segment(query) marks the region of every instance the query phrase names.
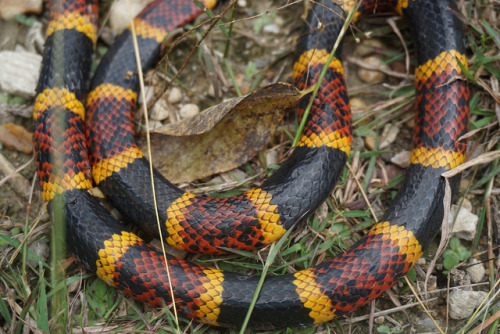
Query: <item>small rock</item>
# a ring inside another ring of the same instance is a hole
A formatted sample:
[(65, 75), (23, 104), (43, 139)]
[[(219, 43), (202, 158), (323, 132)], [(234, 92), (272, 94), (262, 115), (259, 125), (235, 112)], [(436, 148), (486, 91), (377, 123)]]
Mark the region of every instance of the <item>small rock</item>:
[(364, 57), (373, 54), (375, 50), (384, 48), (384, 45), (380, 40), (376, 39), (367, 39), (363, 41), (362, 42), (362, 43), (357, 46), (354, 52), (354, 54), (360, 57)]
[(280, 29), (278, 25), (274, 23), (270, 23), (272, 24), (265, 25), (263, 28), (263, 32), (265, 33), (268, 33), (277, 35), (280, 33)]
[(168, 118), (169, 114), (168, 105), (163, 99), (160, 99), (153, 107), (150, 114), (150, 119), (152, 120), (159, 121), (163, 121)]
[(13, 222), (11, 221), (10, 217), (6, 216), (3, 216), (1, 220), (0, 218), (0, 226), (4, 231), (8, 231), (14, 227), (15, 226)]
[(412, 116), (412, 118), (409, 118), (405, 123), (408, 128), (413, 129), (415, 126), (415, 120)]
[(183, 97), (183, 95), (182, 90), (176, 87), (171, 87), (173, 88), (169, 89), (168, 95), (167, 99), (169, 103), (174, 104), (180, 103)]
[(140, 93), (138, 95), (138, 105), (143, 104), (143, 94), (145, 97), (146, 103), (149, 104), (152, 100), (154, 96), (154, 87), (152, 86), (144, 86), (144, 94)]
[(389, 69), (387, 65), (383, 63), (381, 58), (377, 56), (369, 56), (362, 59), (368, 66), (372, 66), (374, 69), (368, 69), (362, 68), (358, 69), (357, 74), (360, 80), (364, 82), (369, 84), (373, 84), (378, 83), (385, 79), (385, 74), (375, 69), (375, 68), (381, 68), (387, 70)]
[[(49, 254), (49, 247), (46, 241), (39, 239), (30, 244), (28, 247), (31, 252), (38, 256), (41, 262), (46, 262), (48, 258)], [(37, 268), (39, 264), (39, 262), (28, 258), (28, 262), (32, 267)]]
[(469, 186), (471, 181), (469, 179), (462, 177), (460, 181), (460, 185), (459, 190), (461, 192), (466, 191)]
[(41, 13), (43, 1), (41, 0), (0, 0), (0, 15), (4, 20), (8, 20), (12, 19), (17, 15), (27, 13), (33, 13), (37, 14)]
[(180, 110), (179, 111), (179, 115), (181, 119), (187, 119), (196, 116), (200, 111), (199, 107), (195, 104), (187, 104), (183, 106), (182, 106)]
[(476, 307), (480, 305), (482, 301), (487, 297), (487, 293), (483, 291), (467, 291), (459, 289), (455, 289), (450, 293), (449, 306), (449, 315), (452, 319), (459, 320), (467, 318), (471, 315)]
[(159, 121), (153, 120), (149, 122), (149, 130), (152, 131), (156, 130), (164, 125)]
[(462, 207), (470, 211), (471, 213), (473, 209), (472, 206), (471, 202), (467, 199), (466, 198), (464, 199), (463, 200), (461, 204)]
[(382, 149), (386, 148), (390, 145), (395, 141), (400, 130), (397, 126), (390, 124), (386, 124), (384, 127), (380, 140), (379, 148)]
[(390, 161), (394, 164), (402, 168), (407, 168), (409, 165), (410, 156), (410, 152), (405, 150), (396, 154), (392, 157)]
[(385, 317), (383, 316), (378, 316), (380, 317), (376, 317), (374, 320), (375, 323), (380, 325), (384, 323), (385, 321)]
[[(457, 237), (464, 240), (473, 240), (475, 236), (478, 220), (478, 216), (472, 213), (464, 207), (460, 207), (460, 208), (456, 205), (452, 205), (450, 213), (448, 217), (448, 221), (450, 225), (454, 224), (452, 227), (452, 234)], [(458, 215), (456, 215), (457, 209), (458, 211)]]
[(27, 98), (31, 98), (35, 96), (35, 91), (39, 75), (41, 65), (42, 57), (38, 54), (21, 51), (22, 52), (6, 51), (0, 51), (0, 89), (10, 94)]
[(471, 284), (471, 280), (469, 275), (463, 270), (455, 268), (454, 268), (449, 271), (450, 281), (453, 287), (454, 286), (467, 286)]
[(239, 169), (234, 169), (232, 170), (221, 174), (222, 177), (226, 182), (241, 181), (247, 178), (247, 174), (243, 171)]
[(417, 260), (416, 264), (423, 267), (424, 266), (426, 265), (426, 259), (422, 257), (421, 257)]
[(436, 289), (437, 287), (437, 277), (434, 275), (430, 275), (428, 280), (427, 281), (427, 285), (426, 290), (428, 291), (432, 291)]
[(277, 150), (274, 149), (266, 151), (265, 155), (267, 164), (268, 166), (271, 165), (278, 165), (279, 161), (279, 154)]
[(247, 1), (245, 0), (239, 0), (237, 1), (238, 7), (244, 8), (247, 7)]
[(357, 97), (350, 99), (350, 103), (351, 109), (353, 114), (360, 114), (366, 107), (366, 103), (362, 100), (359, 98), (355, 98)]
[(42, 50), (45, 42), (44, 28), (41, 22), (35, 21), (28, 31), (25, 38), (25, 43), (24, 43), (26, 47), (28, 52), (34, 53), (38, 50)]
[(366, 136), (364, 139), (364, 143), (366, 148), (370, 150), (373, 150), (375, 146), (375, 138), (372, 136)]
[(474, 258), (472, 258), (471, 262), (471, 266), (467, 267), (466, 270), (470, 277), (472, 283), (477, 283), (481, 282), (485, 274), (485, 269), (482, 263), (478, 260)]
[(418, 333), (430, 332), (434, 333), (436, 328), (436, 323), (440, 328), (444, 327), (442, 325), (442, 321), (436, 318), (432, 319), (426, 314), (424, 314), (416, 323), (416, 325), (418, 329)]
[(141, 0), (129, 1), (130, 5), (128, 4), (126, 0), (116, 0), (111, 8), (109, 20), (113, 31), (117, 34), (121, 33), (130, 23), (130, 20), (136, 16), (151, 0)]

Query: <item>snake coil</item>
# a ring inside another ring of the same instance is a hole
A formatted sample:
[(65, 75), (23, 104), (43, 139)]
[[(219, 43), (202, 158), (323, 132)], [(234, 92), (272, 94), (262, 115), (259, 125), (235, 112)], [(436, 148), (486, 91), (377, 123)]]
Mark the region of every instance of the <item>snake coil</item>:
[[(62, 0), (52, 2), (43, 62), (34, 110), (34, 145), (42, 195), (54, 220), (58, 212), (64, 212), (67, 244), (71, 252), (108, 284), (137, 299), (158, 307), (174, 302), (183, 315), (208, 324), (235, 327), (241, 324), (258, 282), (258, 278), (205, 267), (175, 258), (168, 258), (173, 293), (171, 297), (163, 254), (126, 229), (88, 191), (95, 181), (119, 209), (148, 232), (154, 232), (154, 215), (147, 163), (134, 141), (133, 122), (137, 96), (137, 74), (131, 46), (131, 33), (128, 29), (119, 37), (99, 66), (88, 94), (85, 89), (89, 79), (90, 57), (96, 41), (97, 0)], [(321, 265), (292, 274), (266, 279), (250, 320), (250, 326), (256, 328), (274, 328), (299, 326), (327, 321), (361, 306), (391, 287), (410, 270), (440, 227), (445, 183), (440, 174), (464, 162), (466, 142), (457, 140), (467, 132), (469, 93), (462, 68), (467, 68), (461, 23), (454, 15), (455, 5), (450, 1), (369, 0), (361, 2), (354, 20), (376, 11), (395, 11), (408, 19), (414, 31), (417, 57), (415, 76), (417, 99), (414, 144), (406, 179), (393, 204), (368, 233), (349, 249)], [(311, 214), (330, 193), (347, 159), (351, 142), (349, 103), (338, 52), (328, 69), (306, 123), (306, 129), (293, 153), (262, 186), (234, 197), (219, 199), (200, 197), (179, 190), (155, 172), (155, 187), (160, 199), (159, 209), (167, 241), (176, 247), (194, 252), (217, 253), (220, 246), (242, 249), (252, 249), (280, 238), (291, 226)], [(293, 72), (294, 84), (302, 90), (316, 83), (345, 17), (356, 1), (317, 1), (307, 20), (297, 47)], [(141, 65), (147, 69), (158, 55), (168, 32), (193, 20), (202, 10), (190, 0), (154, 1), (134, 21), (141, 53)], [(309, 99), (305, 96), (298, 108), (299, 120)], [(212, 8), (216, 2), (206, 0), (205, 7)], [(457, 177), (450, 182), (456, 186)]]

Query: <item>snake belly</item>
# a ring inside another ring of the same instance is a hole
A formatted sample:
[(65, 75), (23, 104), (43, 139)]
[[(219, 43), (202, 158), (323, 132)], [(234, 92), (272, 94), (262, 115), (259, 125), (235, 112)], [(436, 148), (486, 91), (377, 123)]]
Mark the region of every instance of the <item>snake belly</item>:
[[(361, 4), (355, 18), (381, 10), (395, 11), (407, 17), (415, 35), (417, 62), (415, 74), (417, 99), (414, 144), (405, 181), (392, 205), (368, 233), (349, 249), (321, 265), (292, 274), (267, 277), (250, 320), (250, 327), (264, 329), (300, 326), (324, 322), (364, 305), (391, 287), (410, 270), (439, 229), (443, 214), (444, 179), (439, 175), (462, 163), (465, 158), (466, 142), (457, 140), (467, 132), (469, 93), (461, 66), (467, 67), (461, 22), (454, 16), (454, 2), (424, 0), (420, 1), (366, 1)], [(34, 145), (42, 195), (54, 220), (61, 211), (66, 221), (66, 237), (69, 250), (109, 285), (116, 287), (134, 298), (158, 307), (174, 303), (182, 315), (212, 325), (240, 327), (260, 278), (205, 267), (176, 258), (168, 258), (172, 296), (162, 253), (125, 228), (88, 191), (92, 186), (90, 161), (96, 156), (94, 147), (90, 155), (86, 143), (99, 142), (100, 150), (110, 138), (94, 138), (93, 130), (86, 131), (90, 138), (84, 136), (85, 98), (92, 49), (96, 39), (96, 1), (72, 0), (52, 4), (43, 63), (34, 110)], [(332, 156), (344, 163), (350, 147), (350, 118), (342, 67), (338, 56), (329, 66), (329, 76), (323, 81), (301, 142), (287, 162), (261, 188), (227, 202), (220, 201), (217, 207), (229, 207), (235, 202), (246, 202), (242, 215), (252, 212), (257, 222), (248, 224), (256, 227), (281, 225), (286, 230), (292, 223), (282, 217), (286, 194), (297, 194), (302, 190), (290, 185), (304, 163), (300, 160), (315, 154), (313, 150), (336, 151), (334, 155), (319, 153), (319, 166), (334, 164)], [(300, 89), (315, 83), (335, 39), (331, 31), (337, 32), (353, 2), (324, 1), (314, 5), (298, 44), (294, 68), (294, 81)], [(139, 39), (157, 39), (158, 22), (165, 23), (163, 14), (136, 18)], [(199, 9), (189, 1), (171, 1), (180, 11), (171, 27), (188, 22)], [(92, 120), (97, 102), (116, 101), (116, 95), (102, 89), (95, 93), (95, 83), (86, 104)], [(125, 146), (132, 147), (117, 166), (117, 171), (131, 171), (143, 159), (133, 146)], [(112, 56), (109, 65), (102, 65), (110, 74), (97, 73), (93, 81), (109, 86), (123, 79), (119, 74), (114, 78), (115, 61)], [(119, 97), (129, 105), (135, 105), (135, 97), (126, 91), (134, 88), (121, 86), (126, 90)], [(134, 135), (130, 123), (116, 123), (124, 137)], [(262, 203), (267, 200), (265, 212), (272, 210), (270, 221), (262, 224)], [(203, 199), (193, 200), (201, 212), (207, 211), (205, 204), (217, 200)], [(144, 10), (161, 14), (162, 3), (155, 2)], [(324, 198), (308, 199), (304, 215)], [(191, 241), (179, 236), (189, 249), (200, 240), (193, 236)], [(323, 106), (335, 106), (330, 116), (324, 112)], [(258, 236), (251, 246), (268, 242)], [(185, 204), (182, 216), (194, 208)], [(169, 188), (168, 192), (184, 196), (179, 190)], [(201, 251), (219, 246), (199, 245)], [(157, 48), (162, 39), (153, 47), (144, 41), (145, 48)], [(333, 141), (343, 148), (324, 143)], [(456, 178), (451, 180), (452, 188), (456, 188)], [(152, 55), (143, 65), (151, 65)], [(256, 193), (266, 193), (262, 200)], [(303, 105), (299, 110), (299, 118), (303, 112)], [(125, 151), (117, 147), (117, 154)]]

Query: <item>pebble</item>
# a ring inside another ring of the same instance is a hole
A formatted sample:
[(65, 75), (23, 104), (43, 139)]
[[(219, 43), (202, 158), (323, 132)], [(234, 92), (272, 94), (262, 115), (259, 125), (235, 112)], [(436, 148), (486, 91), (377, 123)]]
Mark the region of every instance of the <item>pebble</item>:
[[(148, 104), (151, 102), (154, 97), (154, 87), (152, 86), (144, 86), (144, 94), (147, 105)], [(141, 93), (139, 93), (138, 98), (138, 105), (143, 104), (143, 97), (142, 99), (143, 94)]]
[(437, 276), (433, 275), (430, 275), (428, 280), (427, 281), (427, 288), (426, 286), (427, 291), (431, 291), (436, 290), (437, 286)]
[(362, 42), (362, 43), (357, 46), (354, 52), (354, 54), (360, 57), (364, 57), (373, 54), (375, 49), (382, 49), (385, 47), (383, 43), (380, 40), (376, 39), (367, 39), (363, 41)]
[(274, 149), (266, 151), (265, 156), (268, 167), (270, 165), (278, 165), (279, 161), (279, 154), (277, 150)]
[(277, 35), (280, 33), (280, 29), (278, 25), (274, 23), (270, 23), (272, 24), (265, 25), (263, 28), (263, 32), (265, 33), (268, 33)]
[[(449, 271), (450, 281), (453, 287), (454, 286), (467, 286), (471, 284), (471, 280), (469, 275), (463, 270), (455, 268), (454, 268)], [(470, 287), (466, 289), (470, 290)]]
[(463, 208), (464, 208), (472, 212), (473, 208), (471, 203), (468, 199), (464, 199), (461, 204)]
[(38, 50), (42, 50), (45, 42), (44, 28), (41, 22), (35, 21), (29, 29), (26, 35), (25, 40), (25, 45), (28, 52), (34, 53)]
[(152, 0), (139, 0), (129, 1), (130, 5), (127, 2), (127, 0), (116, 0), (111, 8), (109, 20), (111, 27), (116, 34), (120, 33), (129, 25), (131, 18), (133, 18)]
[(167, 99), (169, 103), (174, 104), (180, 103), (183, 97), (183, 94), (180, 88), (176, 87), (172, 87), (169, 91), (168, 94)]
[(153, 107), (150, 114), (150, 119), (152, 120), (159, 121), (163, 121), (169, 117), (169, 113), (168, 106), (167, 102), (162, 99), (160, 99)]
[(472, 258), (471, 262), (471, 266), (467, 267), (466, 270), (470, 277), (472, 283), (480, 283), (482, 280), (485, 274), (485, 269), (483, 264), (478, 260), (474, 258)]
[(383, 316), (378, 316), (380, 317), (376, 317), (374, 320), (375, 323), (380, 325), (384, 323), (385, 319), (385, 317)]
[(390, 145), (395, 141), (400, 130), (397, 126), (390, 124), (386, 124), (384, 127), (380, 140), (379, 148), (382, 149), (386, 148)]
[[(49, 247), (46, 241), (39, 239), (33, 242), (28, 246), (29, 250), (39, 257), (39, 261), (44, 262), (46, 262), (48, 258), (49, 254)], [(28, 263), (35, 268), (38, 268), (39, 262), (28, 258)]]
[(359, 98), (355, 97), (355, 98), (350, 99), (350, 104), (352, 112), (354, 115), (359, 114), (366, 108), (366, 103), (362, 100)]
[(179, 111), (179, 115), (181, 119), (187, 119), (195, 116), (200, 113), (200, 111), (199, 107), (195, 104), (184, 104)]
[(153, 120), (149, 122), (149, 130), (152, 131), (156, 130), (164, 125), (159, 121), (155, 120)]
[(436, 324), (441, 328), (443, 327), (442, 322), (434, 317), (434, 319), (432, 319), (426, 314), (424, 314), (416, 323), (416, 325), (418, 329), (418, 333), (422, 333), (427, 332), (435, 333), (436, 328)]
[(394, 164), (402, 168), (407, 168), (409, 165), (410, 155), (410, 151), (409, 151), (404, 150), (396, 154), (392, 157), (390, 161)]
[[(452, 227), (452, 235), (464, 240), (473, 240), (476, 233), (476, 229), (478, 221), (478, 216), (472, 213), (464, 207), (458, 207), (458, 205), (452, 205), (450, 213), (448, 217), (448, 222), (450, 226), (454, 223)], [(457, 211), (458, 211), (458, 215), (456, 216)]]
[[(372, 69), (358, 68), (357, 74), (360, 80), (366, 83), (371, 84), (379, 83), (385, 79), (385, 74), (376, 70)], [(383, 63), (381, 58), (378, 56), (372, 55), (374, 56), (369, 56), (362, 59), (362, 61), (366, 63), (369, 66), (377, 67), (382, 68), (387, 70), (390, 68), (385, 64)]]
[(31, 98), (35, 96), (35, 92), (40, 70), (42, 58), (40, 55), (23, 51), (0, 51), (0, 89), (7, 93), (26, 98)]
[(465, 319), (472, 315), (476, 307), (480, 305), (487, 295), (487, 293), (483, 291), (467, 291), (460, 289), (455, 289), (450, 293), (449, 304), (449, 316), (453, 319), (458, 320)]
[(370, 150), (373, 150), (375, 146), (375, 138), (372, 136), (366, 136), (364, 139), (364, 143), (366, 148)]
[(0, 15), (2, 19), (7, 20), (13, 19), (16, 15), (27, 13), (31, 13), (40, 14), (42, 10), (43, 0), (15, 0), (10, 1), (0, 1)]
[(468, 179), (464, 177), (462, 177), (460, 181), (460, 185), (459, 190), (461, 192), (466, 191), (469, 186), (471, 181)]
[(236, 181), (241, 181), (247, 178), (247, 174), (243, 171), (240, 169), (233, 169), (233, 170), (223, 173), (222, 176), (223, 179), (227, 180), (227, 182)]

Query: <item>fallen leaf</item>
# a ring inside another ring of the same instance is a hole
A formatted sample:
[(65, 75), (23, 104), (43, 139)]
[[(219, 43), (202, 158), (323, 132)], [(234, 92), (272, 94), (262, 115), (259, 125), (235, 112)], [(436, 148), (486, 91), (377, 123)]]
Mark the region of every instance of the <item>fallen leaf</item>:
[[(286, 110), (296, 106), (297, 102), (301, 97), (300, 91), (291, 85), (282, 83), (277, 83), (265, 87), (243, 97), (231, 99), (208, 109), (189, 119), (173, 124), (169, 124), (151, 133), (151, 143), (154, 165), (166, 178), (175, 183), (188, 182), (208, 176), (233, 169), (246, 162), (264, 147), (275, 130), (280, 123)], [(146, 139), (143, 135), (138, 141), (142, 149), (146, 152)]]

